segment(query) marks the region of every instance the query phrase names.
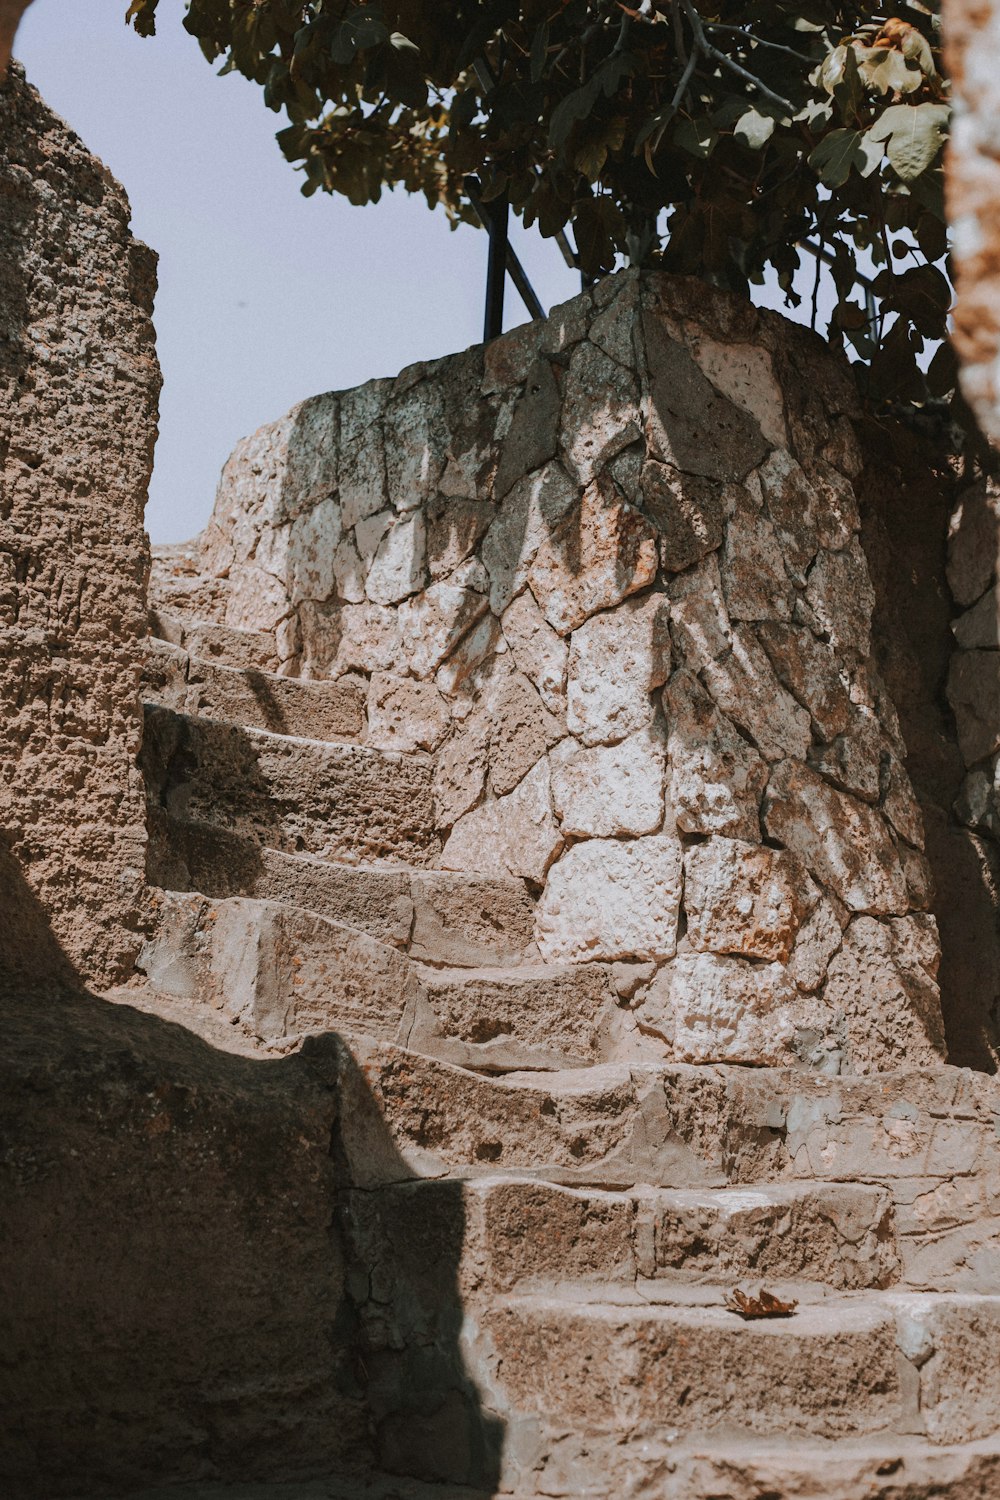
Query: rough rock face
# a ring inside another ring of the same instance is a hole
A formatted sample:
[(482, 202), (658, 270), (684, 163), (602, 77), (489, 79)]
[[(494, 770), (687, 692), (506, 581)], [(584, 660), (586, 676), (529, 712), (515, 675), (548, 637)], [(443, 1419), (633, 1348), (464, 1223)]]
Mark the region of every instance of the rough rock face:
[(960, 362), (962, 388), (983, 429), (993, 442), (1000, 441), (1000, 389), (997, 382), (997, 360), (1000, 353), (1000, 224), (997, 217), (1000, 200), (1000, 153), (995, 124), (1000, 103), (1000, 88), (995, 63), (1000, 47), (1000, 15), (995, 4), (974, 0), (945, 0), (943, 15), (947, 65), (953, 81), (954, 116), (947, 174), (948, 217), (952, 225), (958, 296), (954, 313), (954, 339)]
[[(86, 980), (107, 983), (127, 974), (136, 953), (143, 894), (145, 837), (142, 782), (135, 763), (141, 736), (138, 645), (146, 630), (145, 585), (149, 559), (142, 518), (156, 426), (159, 379), (151, 321), (155, 259), (129, 232), (129, 207), (123, 191), (69, 129), (50, 112), (15, 64), (0, 91), (0, 235), (5, 249), (0, 284), (0, 428), (3, 434), (0, 487), (0, 705), (5, 737), (0, 803), (5, 842), (0, 854), (19, 902), (4, 917), (25, 936), (32, 899), (46, 910), (67, 960)], [(37, 973), (37, 955), (27, 937), (21, 951), (4, 944), (6, 973)]]
[[(943, 1055), (933, 917), (907, 923), (931, 901), (921, 816), (905, 768), (907, 752), (889, 695), (871, 662), (874, 597), (854, 483), (864, 467), (850, 376), (809, 333), (686, 281), (627, 272), (493, 344), (346, 392), (311, 399), (240, 444), (225, 467), (212, 521), (197, 545), (164, 569), (161, 603), (195, 597), (217, 631), (251, 632), (283, 675), (366, 682), (369, 743), (427, 758), (440, 851), (421, 856), (450, 870), (526, 878), (538, 892), (536, 935), (543, 960), (652, 962), (661, 972), (632, 999), (642, 1054), (688, 1061), (799, 1061), (828, 1071), (877, 1069), (896, 1057), (901, 1036), (910, 1062), (933, 1063)], [(866, 995), (848, 1005), (830, 965), (840, 947), (865, 951)]]

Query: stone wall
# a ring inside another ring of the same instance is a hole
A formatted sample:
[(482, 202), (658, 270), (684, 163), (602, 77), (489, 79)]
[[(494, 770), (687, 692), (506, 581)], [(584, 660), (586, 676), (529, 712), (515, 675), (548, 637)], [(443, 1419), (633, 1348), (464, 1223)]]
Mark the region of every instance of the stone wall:
[(1000, 389), (997, 382), (1000, 347), (1000, 141), (996, 123), (1000, 106), (1000, 84), (995, 63), (1000, 52), (1000, 9), (984, 0), (944, 0), (943, 15), (947, 65), (953, 81), (954, 118), (947, 164), (947, 207), (952, 230), (957, 293), (952, 336), (960, 359), (962, 389), (985, 433), (995, 443), (1000, 440)]
[(131, 237), (126, 195), (68, 127), (50, 112), (15, 64), (0, 94), (0, 414), (0, 701), (5, 740), (0, 789), (3, 842), (0, 858), (6, 931), (0, 947), (0, 971), (21, 983), (46, 978), (33, 912), (51, 929), (68, 966), (89, 982), (108, 983), (128, 974), (137, 949), (144, 880), (143, 786), (135, 763), (141, 735), (137, 651), (146, 627), (144, 601), (148, 559), (142, 514), (152, 459), (159, 379), (150, 318), (155, 284), (154, 255)]
[(268, 632), (280, 672), (359, 678), (367, 697), (369, 743), (433, 757), (439, 864), (455, 870), (504, 870), (531, 881), (538, 895), (537, 941), (547, 961), (615, 960), (623, 999), (645, 987), (634, 1021), (637, 1050), (680, 1060), (775, 1063), (796, 1057), (816, 1068), (865, 1070), (940, 1060), (939, 949), (922, 826), (895, 708), (871, 659), (873, 592), (854, 485), (864, 466), (850, 375), (810, 333), (692, 282), (626, 273), (493, 344), (349, 392), (313, 398), (238, 446), (224, 470), (212, 522), (176, 577), (178, 590), (197, 588), (199, 612), (227, 625)]

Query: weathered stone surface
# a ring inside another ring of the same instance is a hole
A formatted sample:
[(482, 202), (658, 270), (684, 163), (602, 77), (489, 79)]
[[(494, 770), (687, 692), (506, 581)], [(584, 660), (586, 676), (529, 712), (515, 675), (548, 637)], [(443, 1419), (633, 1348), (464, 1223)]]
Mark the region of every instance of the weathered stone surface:
[(399, 625), (408, 662), (416, 676), (423, 678), (430, 677), (447, 658), (463, 637), (489, 608), (484, 591), (452, 580), (431, 585), (415, 599), (408, 600), (399, 609)]
[(696, 1434), (735, 1427), (769, 1438), (776, 1430), (812, 1438), (880, 1432), (900, 1420), (902, 1401), (897, 1367), (895, 1318), (887, 1306), (803, 1306), (792, 1323), (740, 1323), (727, 1309), (567, 1303), (551, 1296), (516, 1299), (498, 1306), (485, 1323), (515, 1404), (567, 1431), (598, 1423), (597, 1433), (650, 1438), (665, 1430)]
[(319, 744), (178, 715), (152, 707), (147, 710), (142, 760), (150, 806), (179, 817), (215, 824), (287, 853), (311, 853), (323, 858), (390, 861), (421, 865), (433, 862), (440, 842), (434, 830), (430, 764), (362, 746)]
[(350, 1392), (349, 1351), (341, 1330), (347, 1274), (343, 1241), (331, 1227), (333, 1195), (346, 1183), (331, 1154), (340, 1091), (303, 1056), (268, 1061), (236, 1055), (154, 1015), (87, 997), (39, 1003), (6, 996), (1, 1090), (6, 1158), (0, 1230), (6, 1289), (3, 1336), (8, 1361), (0, 1452), (8, 1494), (122, 1493), (192, 1475), (269, 1477), (297, 1469), (352, 1467), (370, 1461), (363, 1397)]
[(365, 684), (362, 678), (347, 676), (335, 682), (314, 682), (284, 677), (253, 669), (239, 669), (177, 653), (169, 665), (165, 664), (160, 643), (154, 640), (146, 642), (142, 692), (143, 700), (225, 722), (296, 736), (334, 741), (360, 739), (365, 725)]
[(545, 708), (538, 694), (527, 678), (516, 672), (499, 673), (499, 681), (487, 691), (486, 704), (491, 719), (490, 780), (494, 792), (501, 796), (511, 791), (561, 736), (561, 726)]
[(670, 337), (657, 317), (648, 310), (643, 314), (643, 329), (651, 384), (646, 432), (655, 457), (688, 473), (724, 481), (740, 481), (766, 457), (768, 446), (755, 420), (725, 397), (704, 376), (687, 349)]
[(955, 714), (960, 748), (966, 765), (971, 766), (994, 752), (1000, 745), (1000, 651), (965, 651), (954, 654), (950, 665), (947, 688), (948, 698)]
[(828, 1005), (846, 1016), (852, 1066), (858, 1072), (887, 1070), (904, 1062), (933, 1068), (944, 1058), (944, 1035), (936, 976), (940, 957), (935, 919), (922, 913), (881, 922), (869, 916), (855, 918), (847, 927), (841, 947), (831, 960), (823, 997)]
[(386, 407), (383, 424), (387, 493), (396, 510), (404, 513), (418, 510), (437, 489), (442, 472), (449, 434), (444, 423), (440, 388), (434, 383), (422, 381), (389, 402)]
[(662, 697), (668, 725), (669, 801), (679, 830), (688, 833), (717, 833), (756, 841), (760, 834), (758, 809), (768, 777), (767, 764), (719, 711), (696, 677), (685, 671), (675, 673)]
[(871, 641), (871, 617), (875, 599), (866, 561), (859, 542), (855, 538), (841, 551), (822, 550), (810, 572), (805, 596), (822, 629), (835, 649), (853, 652), (863, 658), (869, 654)]
[(665, 596), (655, 593), (623, 603), (617, 610), (594, 616), (572, 634), (570, 641), (567, 698), (567, 728), (586, 745), (610, 744), (650, 724), (653, 711), (650, 694), (668, 679), (670, 668), (669, 602)]
[(611, 840), (592, 840), (572, 846), (551, 870), (536, 913), (539, 950), (547, 961), (583, 961), (588, 959), (665, 958), (675, 951), (682, 876), (681, 847), (676, 837), (660, 835), (622, 843)]
[(587, 487), (580, 501), (540, 543), (528, 573), (530, 587), (549, 623), (561, 636), (569, 633), (598, 611), (612, 607), (655, 581), (657, 562), (655, 533), (642, 515), (623, 500), (611, 482), (602, 478)]
[(418, 513), (393, 520), (379, 543), (367, 575), (366, 586), (367, 595), (372, 602), (385, 605), (398, 603), (421, 589), (426, 581), (426, 530), (422, 514)]
[(677, 1060), (699, 1063), (718, 1062), (777, 1064), (789, 1061), (794, 1035), (792, 1006), (798, 997), (782, 963), (755, 965), (736, 958), (705, 953), (679, 955), (661, 970), (635, 1013), (643, 1030), (664, 1041), (669, 1055)]
[(210, 902), (201, 896), (164, 895), (159, 900), (156, 929), (136, 962), (158, 993), (195, 1001), (217, 1011), (264, 1042), (281, 1047), (310, 1033), (362, 1034), (399, 1041), (405, 1008), (416, 996), (417, 980), (407, 960), (396, 948), (310, 912), (274, 903), (240, 899)]
[(986, 481), (982, 481), (964, 490), (949, 522), (947, 569), (947, 580), (956, 604), (966, 608), (974, 604), (984, 593), (996, 576), (998, 559), (1000, 555), (1000, 497)]
[(563, 839), (552, 812), (548, 759), (541, 759), (510, 794), (488, 802), (462, 816), (453, 828), (443, 851), (442, 862), (446, 868), (488, 873), (502, 871), (540, 883), (562, 846)]
[(872, 803), (878, 802), (883, 780), (883, 755), (888, 764), (888, 749), (881, 725), (873, 712), (864, 708), (853, 709), (846, 731), (831, 742), (811, 749), (809, 755), (809, 764), (841, 789)]
[(1000, 590), (996, 584), (976, 604), (951, 625), (957, 644), (965, 650), (984, 649), (997, 649), (1000, 644)]
[(873, 809), (837, 790), (806, 768), (787, 760), (773, 770), (766, 797), (763, 820), (766, 833), (797, 855), (820, 883), (830, 888), (851, 911), (901, 915), (908, 910), (908, 900), (902, 868), (885, 824)]
[(436, 757), (434, 773), (435, 821), (442, 827), (449, 828), (479, 801), (485, 789), (489, 765), (489, 751), (492, 733), (492, 723), (484, 708), (469, 716), (453, 733)]
[(524, 389), (515, 407), (511, 424), (504, 439), (495, 484), (496, 497), (502, 499), (515, 483), (556, 456), (561, 405), (561, 394), (551, 365), (547, 359), (540, 357), (535, 359), (526, 374)]
[(668, 582), (667, 590), (671, 603), (671, 630), (677, 656), (693, 671), (699, 671), (710, 662), (727, 654), (731, 648), (732, 638), (717, 559), (714, 554)]
[(467, 1066), (499, 1072), (533, 1068), (583, 1068), (604, 1060), (610, 1050), (612, 1021), (617, 1007), (606, 973), (601, 967), (585, 965), (535, 967), (526, 965), (513, 970), (425, 971), (421, 976), (421, 991), (406, 1044), (414, 1050)]
[(571, 738), (561, 742), (551, 755), (553, 804), (565, 835), (606, 838), (657, 833), (663, 824), (666, 745), (662, 731), (656, 726), (642, 729), (615, 745), (584, 748)]
[(798, 583), (804, 583), (807, 571), (819, 548), (817, 517), (820, 501), (815, 489), (796, 460), (782, 447), (772, 452), (757, 474), (767, 512), (776, 529), (785, 562), (792, 577)]
[(695, 949), (787, 962), (801, 924), (817, 899), (818, 892), (795, 856), (738, 840), (715, 837), (685, 850), (684, 904), (689, 942)]
[(898, 1279), (900, 1268), (895, 1245), (890, 1194), (883, 1188), (857, 1184), (771, 1184), (758, 1188), (741, 1188), (710, 1192), (690, 1190), (651, 1195), (644, 1206), (655, 1222), (655, 1276), (708, 1282), (771, 1279), (820, 1281), (832, 1288), (854, 1289), (885, 1286)]
[(819, 989), (826, 976), (830, 960), (840, 947), (842, 940), (842, 924), (835, 909), (826, 898), (821, 897), (798, 931), (789, 965), (789, 974), (798, 988), (805, 993), (813, 993)]
[(508, 606), (502, 617), (503, 634), (518, 668), (533, 684), (546, 707), (556, 715), (565, 711), (568, 644), (548, 624), (530, 592), (525, 591)]
[(780, 447), (788, 441), (784, 413), (785, 399), (774, 372), (773, 362), (768, 351), (756, 344), (737, 342), (720, 342), (705, 336), (691, 323), (684, 330), (692, 340), (692, 352), (699, 367), (713, 385), (728, 399), (754, 418), (767, 442)]
[(577, 499), (580, 490), (560, 465), (554, 462), (517, 483), (503, 501), (497, 516), (484, 537), (481, 556), (490, 578), (490, 606), (495, 614), (502, 615), (510, 602), (525, 586), (531, 564), (543, 540), (551, 535)]
[(728, 493), (718, 482), (692, 475), (655, 460), (649, 460), (642, 465), (637, 488), (637, 502), (653, 522), (660, 534), (660, 565), (667, 572), (680, 572), (719, 547), (723, 538), (725, 521), (730, 509)]
[(804, 760), (811, 738), (809, 716), (779, 684), (768, 658), (748, 626), (732, 628), (732, 650), (720, 659), (706, 662), (703, 669), (704, 682), (719, 708), (749, 736), (767, 760), (773, 761), (789, 755)]
[(731, 619), (743, 621), (791, 620), (794, 593), (785, 569), (781, 544), (767, 516), (742, 497), (726, 527), (725, 540), (720, 557), (720, 567), (728, 612)]
[(533, 904), (521, 880), (487, 879), (435, 871), (422, 871), (413, 873), (410, 886), (413, 910), (412, 930), (408, 932), (410, 956), (431, 963), (476, 967), (487, 964), (512, 964), (534, 955)]
[(563, 398), (560, 446), (568, 468), (582, 484), (590, 483), (605, 464), (621, 450), (642, 436), (635, 376), (588, 341), (583, 341), (573, 350), (567, 370)]
[(376, 748), (404, 752), (435, 749), (449, 730), (451, 723), (448, 702), (433, 684), (396, 676), (392, 673), (378, 672), (372, 675), (367, 702), (368, 714), (367, 743)]
[(143, 730), (137, 688), (142, 638), (146, 633), (144, 503), (151, 466), (160, 380), (150, 318), (155, 288), (155, 257), (130, 234), (128, 199), (109, 173), (14, 70), (0, 92), (0, 216), (5, 268), (0, 289), (3, 353), (0, 359), (0, 511), (0, 710), (5, 728), (0, 810), (10, 871), (4, 921), (16, 939), (4, 947), (10, 978), (45, 981), (42, 952), (29, 937), (40, 910), (66, 962), (90, 982), (107, 984), (127, 976), (140, 941), (146, 841), (141, 780), (134, 763)]
[(823, 741), (830, 741), (847, 728), (851, 715), (850, 695), (840, 675), (836, 655), (828, 645), (817, 640), (807, 628), (775, 621), (764, 621), (758, 625), (757, 634), (780, 680), (798, 702), (809, 712), (818, 735)]

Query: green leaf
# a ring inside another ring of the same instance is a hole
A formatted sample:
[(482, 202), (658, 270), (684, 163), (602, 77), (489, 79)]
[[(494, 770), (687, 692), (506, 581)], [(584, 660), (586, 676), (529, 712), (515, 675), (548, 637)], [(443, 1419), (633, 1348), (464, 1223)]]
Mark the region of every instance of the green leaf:
[(734, 138), (742, 144), (755, 151), (762, 149), (774, 132), (776, 122), (773, 117), (762, 114), (752, 107), (744, 113), (737, 122), (734, 129)]
[(887, 154), (890, 162), (899, 177), (906, 183), (914, 181), (934, 163), (944, 142), (951, 112), (947, 105), (924, 103), (915, 105), (896, 105), (887, 109), (868, 132), (870, 139), (887, 141)]
[(674, 133), (674, 142), (676, 146), (688, 152), (693, 156), (704, 159), (710, 156), (719, 138), (719, 133), (708, 120), (682, 120)]
[(832, 189), (841, 188), (846, 182), (853, 166), (862, 176), (867, 177), (874, 170), (882, 156), (881, 144), (868, 142), (860, 131), (842, 128), (831, 132), (809, 153), (808, 161), (824, 185)]
[(924, 76), (918, 64), (910, 62), (901, 52), (894, 48), (857, 48), (859, 70), (866, 83), (872, 88), (882, 93), (904, 93), (911, 92), (921, 87), (924, 81)]

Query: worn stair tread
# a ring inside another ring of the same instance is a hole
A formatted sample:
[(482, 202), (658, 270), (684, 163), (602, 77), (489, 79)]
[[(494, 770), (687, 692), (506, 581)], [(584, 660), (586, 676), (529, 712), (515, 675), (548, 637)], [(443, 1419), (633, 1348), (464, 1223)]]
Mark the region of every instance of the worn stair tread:
[(161, 811), (213, 823), (289, 853), (303, 852), (348, 862), (384, 860), (415, 866), (433, 865), (441, 849), (434, 825), (432, 767), (428, 757), (245, 728), (156, 706), (147, 706), (141, 763), (146, 779), (148, 800), (154, 817)]
[(148, 642), (143, 675), (143, 700), (195, 716), (278, 734), (330, 742), (356, 742), (364, 736), (367, 683), (355, 676), (318, 680), (279, 675), (255, 667), (231, 665), (198, 657), (182, 647), (155, 640)]
[(150, 627), (154, 638), (182, 648), (199, 658), (234, 667), (276, 671), (279, 666), (273, 634), (215, 622), (170, 605), (161, 607), (154, 603), (150, 613)]
[(217, 900), (237, 895), (289, 902), (408, 949), (414, 958), (430, 964), (476, 967), (538, 959), (534, 938), (534, 904), (522, 880), (506, 875), (475, 875), (375, 861), (345, 862), (271, 848), (257, 839), (208, 822), (158, 813), (152, 820), (149, 875), (155, 884), (167, 890), (200, 892)]
[(648, 1304), (638, 1291), (611, 1302), (597, 1288), (562, 1288), (559, 1295), (515, 1292), (493, 1298), (482, 1315), (492, 1368), (502, 1377), (514, 1409), (538, 1414), (549, 1426), (629, 1438), (670, 1428), (694, 1436), (717, 1428), (771, 1435), (774, 1431), (832, 1438), (892, 1431), (921, 1433), (938, 1442), (968, 1441), (992, 1435), (998, 1427), (995, 1394), (1000, 1297), (877, 1291), (838, 1293), (800, 1306), (793, 1316), (746, 1321), (725, 1307)]
[[(611, 1465), (620, 1470), (584, 1486), (547, 1476), (544, 1489), (504, 1488), (503, 1495), (514, 1500), (621, 1500), (631, 1459), (634, 1474), (648, 1474), (652, 1487), (641, 1491), (653, 1500), (994, 1500), (1000, 1492), (1000, 1439), (992, 1437), (965, 1444), (938, 1445), (910, 1436), (823, 1441), (813, 1438), (741, 1438), (728, 1435), (724, 1440), (708, 1438), (626, 1444), (611, 1457)], [(199, 1482), (132, 1491), (125, 1500), (489, 1500), (484, 1492), (446, 1485), (432, 1485), (390, 1476), (342, 1476), (286, 1482), (227, 1483)], [(91, 1494), (76, 1500), (94, 1500)]]

